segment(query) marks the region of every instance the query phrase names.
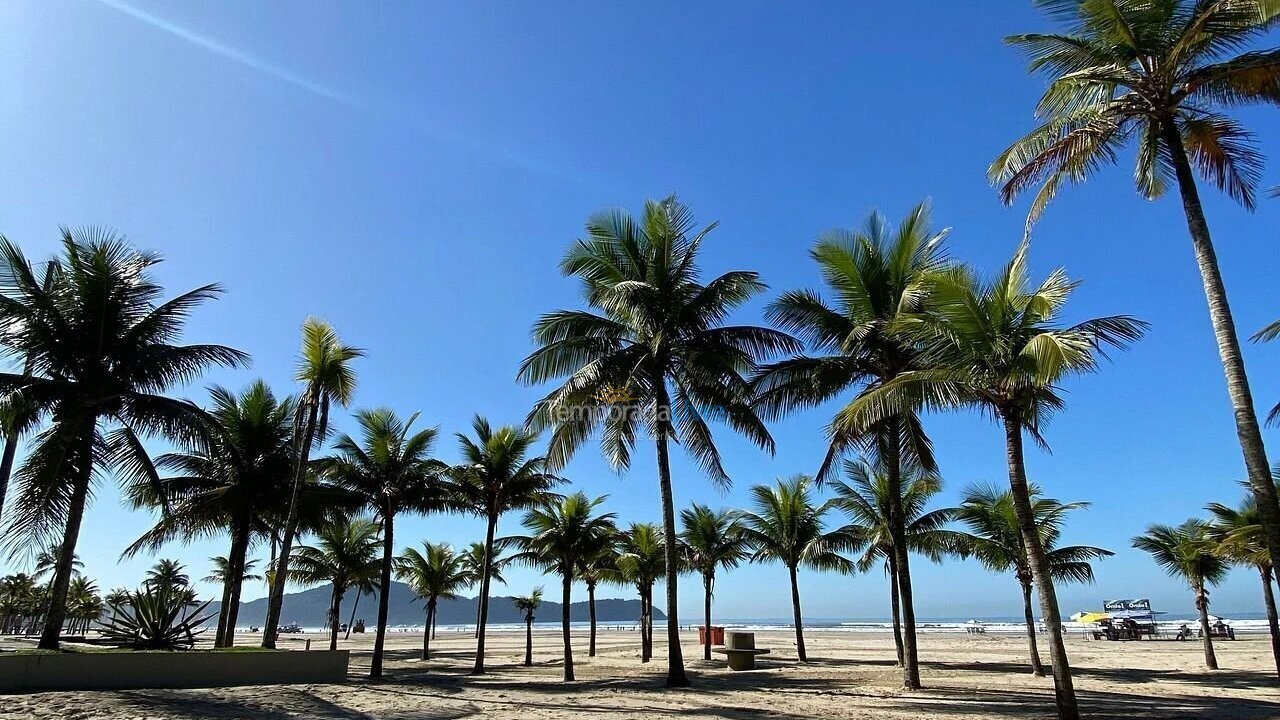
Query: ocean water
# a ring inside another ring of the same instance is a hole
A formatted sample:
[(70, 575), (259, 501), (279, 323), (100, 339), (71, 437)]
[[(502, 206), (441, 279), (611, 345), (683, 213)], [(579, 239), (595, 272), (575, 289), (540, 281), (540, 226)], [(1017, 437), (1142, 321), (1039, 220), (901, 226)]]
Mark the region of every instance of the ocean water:
[[(1023, 634), (1026, 630), (1025, 622), (1013, 616), (967, 618), (917, 618), (917, 633), (965, 633), (972, 621), (980, 622), (988, 634)], [(882, 618), (816, 618), (804, 620), (804, 629), (831, 632), (868, 633), (886, 633), (892, 630), (891, 620)], [(714, 624), (733, 629), (765, 631), (792, 628), (790, 619), (766, 618), (726, 618), (713, 620)], [(1268, 629), (1265, 617), (1262, 613), (1241, 613), (1234, 615), (1223, 615), (1222, 620), (1234, 628), (1237, 634), (1267, 633)], [(1164, 632), (1175, 635), (1181, 625), (1187, 624), (1194, 630), (1198, 621), (1196, 614), (1161, 614), (1157, 623)], [(438, 625), (437, 634), (474, 633), (474, 624)], [(637, 622), (598, 622), (598, 629), (637, 631)], [(488, 632), (524, 632), (523, 623), (502, 623), (487, 625)], [(534, 622), (534, 629), (539, 631), (560, 630), (559, 621)], [(1087, 626), (1065, 619), (1064, 626), (1069, 633), (1084, 633)], [(389, 627), (389, 632), (421, 633), (422, 625)], [(586, 630), (590, 625), (585, 622), (575, 622), (570, 624), (573, 630)], [(325, 629), (309, 627), (303, 629), (309, 633), (322, 633)], [(701, 623), (681, 623), (685, 627), (695, 627)], [(665, 621), (654, 624), (665, 626)]]

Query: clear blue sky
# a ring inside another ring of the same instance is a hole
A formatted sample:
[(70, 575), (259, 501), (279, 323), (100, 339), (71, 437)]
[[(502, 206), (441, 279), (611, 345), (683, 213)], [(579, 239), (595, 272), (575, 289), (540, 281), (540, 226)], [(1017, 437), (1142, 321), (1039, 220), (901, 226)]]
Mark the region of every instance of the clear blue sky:
[[(1032, 124), (1031, 109), (1042, 87), (1001, 37), (1049, 27), (1026, 0), (983, 3), (902, 2), (873, 7), (858, 3), (380, 3), (372, 11), (350, 4), (60, 0), (0, 3), (0, 230), (37, 258), (53, 250), (58, 225), (106, 224), (168, 257), (159, 275), (174, 293), (213, 279), (226, 284), (227, 296), (196, 313), (188, 338), (228, 343), (254, 355), (252, 370), (211, 373), (207, 380), (237, 387), (259, 376), (288, 391), (300, 321), (309, 314), (326, 317), (369, 355), (359, 366), (358, 406), (389, 405), (445, 430), (440, 457), (457, 459), (452, 436), (478, 410), (497, 422), (519, 422), (543, 389), (516, 386), (514, 375), (538, 313), (577, 304), (575, 283), (559, 277), (555, 264), (590, 212), (676, 192), (706, 221), (721, 220), (702, 262), (708, 272), (757, 269), (776, 292), (818, 283), (806, 251), (819, 231), (858, 223), (874, 207), (896, 216), (931, 196), (938, 226), (952, 226), (954, 254), (984, 269), (998, 268), (1019, 241), (1026, 207), (1002, 208), (983, 174), (990, 159)], [(1065, 611), (1098, 607), (1102, 598), (1150, 595), (1160, 610), (1192, 612), (1191, 594), (1127, 544), (1149, 521), (1180, 522), (1211, 500), (1236, 502), (1243, 470), (1198, 278), (1177, 199), (1148, 204), (1133, 192), (1128, 164), (1062, 196), (1037, 228), (1032, 260), (1039, 275), (1060, 264), (1085, 283), (1074, 299), (1075, 316), (1128, 312), (1153, 323), (1149, 337), (1093, 377), (1069, 383), (1069, 410), (1048, 428), (1053, 454), (1030, 451), (1030, 475), (1056, 497), (1096, 503), (1072, 522), (1065, 538), (1119, 551), (1098, 567), (1098, 585), (1061, 591)], [(1278, 201), (1265, 201), (1253, 216), (1206, 190), (1207, 207), (1240, 329), (1249, 334), (1280, 315), (1274, 292)], [(774, 425), (779, 451), (772, 459), (723, 430), (719, 434), (736, 487), (723, 497), (677, 453), (676, 501), (741, 506), (748, 486), (817, 467), (825, 408)], [(962, 561), (935, 567), (916, 565), (918, 613), (924, 616), (1015, 615), (1020, 604), (1015, 581)], [(1001, 434), (974, 414), (928, 418), (947, 484), (946, 502), (970, 482), (1005, 482)], [(122, 508), (112, 485), (102, 485), (86, 520), (79, 547), (89, 572), (104, 587), (138, 583), (147, 561), (115, 562), (118, 554), (151, 520)], [(611, 473), (592, 445), (564, 473), (628, 521), (660, 519), (650, 452), (623, 478)], [(877, 573), (854, 578), (801, 576), (807, 616), (886, 616), (887, 584)], [(784, 570), (763, 565), (732, 572), (719, 585), (717, 612), (726, 617), (780, 617), (789, 614)], [(402, 521), (399, 539), (479, 540), (483, 526), (472, 519), (433, 517)], [(1280, 400), (1280, 345), (1245, 348), (1259, 406)], [(1257, 575), (1240, 570), (1212, 597), (1221, 612), (1260, 611)], [(1274, 112), (1240, 112), (1271, 156), (1280, 156)], [(203, 576), (209, 556), (226, 552), (222, 540), (166, 550)], [(524, 570), (512, 572), (510, 591), (526, 591), (538, 578)], [(692, 618), (701, 596), (687, 580), (681, 610)], [(739, 319), (758, 320), (763, 300)], [(203, 384), (185, 392), (203, 400)]]

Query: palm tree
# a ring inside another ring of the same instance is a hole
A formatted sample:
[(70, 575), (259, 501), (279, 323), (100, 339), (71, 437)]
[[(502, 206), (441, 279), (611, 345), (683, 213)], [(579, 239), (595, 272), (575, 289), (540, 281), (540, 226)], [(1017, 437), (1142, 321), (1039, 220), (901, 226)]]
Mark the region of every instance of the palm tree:
[(354, 586), (356, 590), (356, 595), (354, 600), (344, 636), (344, 638), (349, 640), (355, 620), (359, 602), (362, 596), (369, 595), (380, 590), (380, 577), (376, 576), (370, 578), (366, 578)]
[[(994, 572), (1013, 572), (1021, 588), (1032, 673), (1038, 677), (1044, 674), (1038, 650), (1032, 601), (1033, 575), (1011, 492), (989, 487), (974, 486), (966, 490), (954, 517), (970, 530), (961, 540), (959, 544), (964, 553), (976, 557), (983, 566)], [(1031, 485), (1029, 489), (1036, 531), (1055, 582), (1093, 583), (1092, 560), (1111, 556), (1113, 552), (1093, 546), (1056, 547), (1067, 513), (1088, 508), (1088, 502), (1062, 503), (1055, 499), (1043, 497), (1038, 487)]]
[(678, 549), (668, 443), (676, 439), (717, 485), (730, 483), (706, 419), (720, 420), (771, 453), (775, 443), (751, 406), (754, 392), (744, 377), (774, 353), (798, 352), (798, 343), (783, 333), (759, 327), (723, 325), (726, 316), (766, 288), (755, 272), (733, 271), (702, 284), (697, 262), (700, 245), (716, 224), (697, 230), (691, 212), (673, 197), (647, 203), (639, 221), (620, 209), (591, 216), (586, 225), (587, 238), (575, 243), (560, 264), (563, 274), (581, 279), (587, 310), (563, 310), (543, 315), (533, 330), (538, 348), (521, 363), (518, 379), (533, 384), (564, 378), (564, 383), (537, 403), (528, 420), (533, 429), (553, 428), (548, 455), (549, 470), (558, 470), (597, 429), (602, 429), (601, 450), (616, 471), (629, 469), (637, 431), (642, 427), (654, 441), (667, 557), (666, 597), (668, 656), (667, 686), (688, 686), (680, 644), (677, 599)]
[(449, 508), (449, 490), (442, 478), (446, 465), (428, 456), (438, 433), (437, 427), (412, 432), (417, 413), (402, 421), (390, 408), (359, 411), (355, 417), (362, 433), (359, 441), (344, 433), (333, 445), (337, 454), (320, 462), (321, 472), (336, 485), (356, 498), (362, 507), (373, 512), (381, 527), (383, 544), (377, 631), (371, 665), (371, 677), (381, 677), (394, 555), (394, 519), (402, 513), (431, 513)]
[(617, 563), (619, 555), (617, 544), (621, 537), (612, 530), (608, 530), (609, 537), (598, 537), (592, 553), (582, 559), (578, 572), (579, 578), (586, 587), (588, 598), (589, 632), (588, 657), (596, 657), (597, 622), (596, 603), (596, 590), (601, 580), (619, 580), (619, 572)]
[(1219, 503), (1210, 503), (1206, 508), (1213, 516), (1211, 531), (1213, 538), (1218, 544), (1218, 554), (1230, 562), (1255, 568), (1259, 573), (1262, 583), (1264, 602), (1274, 657), (1280, 674), (1280, 622), (1277, 617), (1277, 608), (1272, 586), (1274, 565), (1265, 545), (1265, 538), (1260, 514), (1253, 497), (1246, 497), (1236, 509)]
[(332, 587), (330, 606), (327, 616), (330, 635), (330, 650), (336, 650), (340, 623), (340, 608), (347, 589), (371, 582), (380, 572), (382, 564), (378, 561), (379, 531), (377, 523), (365, 518), (348, 519), (340, 517), (316, 530), (316, 544), (299, 546), (295, 551), (289, 579), (304, 585), (315, 585), (330, 583)]
[[(463, 556), (464, 562), (473, 579), (473, 585), (480, 585), (487, 552), (485, 542), (471, 542)], [(506, 584), (502, 572), (510, 562), (510, 558), (500, 558), (501, 548), (494, 546), (494, 558), (489, 564), (490, 579), (491, 583)], [(479, 637), (480, 617), (480, 605), (477, 601), (475, 636)]]
[(976, 408), (999, 420), (1004, 430), (1010, 488), (1048, 634), (1059, 720), (1078, 720), (1079, 713), (1061, 629), (1061, 620), (1049, 562), (1037, 533), (1026, 475), (1023, 443), (1024, 432), (1044, 446), (1041, 429), (1049, 417), (1066, 406), (1058, 387), (1065, 378), (1095, 371), (1106, 346), (1123, 347), (1141, 336), (1147, 324), (1127, 316), (1098, 317), (1065, 327), (1058, 322), (1075, 284), (1061, 269), (1054, 270), (1038, 287), (1031, 288), (1027, 269), (1029, 245), (1024, 242), (993, 282), (981, 282), (968, 267), (951, 267), (926, 277), (926, 308), (910, 319), (914, 331), (924, 342), (931, 367), (905, 373), (862, 396), (843, 411), (844, 419), (854, 426), (871, 427), (910, 408)]
[(396, 576), (410, 585), (417, 596), (425, 600), (425, 621), (422, 660), (429, 660), (429, 642), (435, 626), (438, 599), (454, 599), (459, 597), (462, 590), (476, 581), (476, 577), (467, 568), (466, 554), (456, 552), (449, 544), (424, 542), (423, 547), (425, 554), (412, 547), (406, 548), (401, 556), (396, 558)]
[(184, 590), (190, 586), (190, 577), (185, 571), (185, 565), (175, 559), (161, 559), (146, 572), (146, 578), (143, 583), (155, 589), (165, 589)]
[(90, 622), (97, 620), (101, 616), (103, 609), (103, 600), (98, 594), (98, 589), (95, 583), (83, 575), (74, 577), (68, 589), (68, 616), (71, 620), (69, 631), (73, 633), (82, 633), (88, 630)]
[[(37, 552), (34, 559), (32, 577), (38, 581), (43, 581), (47, 578), (51, 586), (55, 577), (60, 559), (60, 548), (58, 544), (54, 543)], [(74, 554), (71, 563), (73, 577), (80, 574), (83, 570), (84, 565), (78, 554)]]
[(560, 576), (562, 584), (562, 631), (564, 647), (564, 681), (575, 680), (570, 628), (571, 588), (582, 559), (595, 551), (601, 538), (614, 528), (614, 513), (597, 513), (597, 508), (606, 500), (604, 496), (590, 499), (581, 491), (568, 496), (544, 500), (541, 504), (526, 511), (521, 523), (530, 534), (509, 539), (520, 549), (513, 557), (514, 561), (529, 564)]
[(1162, 195), (1172, 179), (1176, 179), (1226, 379), (1241, 448), (1272, 556), (1280, 556), (1280, 503), (1270, 473), (1232, 314), (1197, 186), (1195, 172), (1252, 211), (1263, 160), (1249, 131), (1223, 111), (1251, 103), (1280, 103), (1280, 49), (1245, 51), (1252, 42), (1269, 32), (1280, 19), (1280, 7), (1270, 0), (1167, 0), (1160, 3), (1039, 1), (1068, 25), (1068, 34), (1024, 34), (1007, 39), (1027, 52), (1031, 70), (1047, 74), (1052, 81), (1036, 110), (1045, 122), (994, 160), (989, 172), (1006, 203), (1030, 186), (1044, 181), (1030, 212), (1034, 220), (1064, 180), (1079, 183), (1099, 168), (1117, 162), (1117, 150), (1130, 139), (1138, 145), (1135, 179), (1140, 192), (1150, 200)]
[[(804, 339), (815, 355), (798, 355), (763, 368), (753, 381), (759, 393), (758, 407), (771, 418), (829, 402), (857, 386), (863, 394), (902, 374), (923, 367), (920, 343), (899, 328), (901, 318), (918, 310), (923, 297), (920, 291), (922, 277), (944, 266), (946, 259), (943, 242), (948, 231), (933, 232), (927, 202), (916, 206), (895, 230), (880, 213), (872, 213), (861, 231), (833, 230), (821, 236), (812, 251), (835, 307), (813, 290), (788, 291), (765, 310), (770, 321)], [(929, 443), (916, 412), (910, 409), (870, 429), (849, 424), (839, 412), (828, 427), (829, 449), (816, 478), (822, 483), (836, 466), (836, 460), (854, 445), (883, 451), (889, 486), (889, 548), (894, 556), (894, 590), (900, 597), (904, 622), (900, 655), (905, 689), (920, 688), (913, 596), (904, 510), (898, 503), (904, 465), (918, 464), (928, 471), (936, 470)]]
[[(3, 451), (0, 457), (0, 518), (2, 518), (7, 490), (16, 458), (16, 454), (21, 437), (36, 428), (39, 417), (39, 407), (31, 404), (0, 402), (0, 430), (4, 431), (5, 439)], [(56, 262), (45, 263), (42, 286), (46, 293), (52, 290), (59, 277), (60, 265)], [(23, 367), (23, 376), (28, 378), (34, 371), (33, 357), (25, 357)], [(0, 241), (5, 241), (4, 237), (0, 234)]]
[(1195, 603), (1199, 616), (1206, 666), (1212, 670), (1218, 669), (1208, 618), (1209, 594), (1206, 586), (1218, 584), (1227, 574), (1228, 564), (1214, 552), (1215, 545), (1210, 524), (1198, 519), (1190, 519), (1176, 527), (1159, 524), (1149, 525), (1145, 534), (1133, 538), (1133, 547), (1151, 554), (1158, 565), (1170, 575), (1184, 579), (1195, 594)]
[(641, 603), (641, 616), (642, 662), (650, 662), (653, 652), (653, 587), (657, 580), (665, 574), (667, 554), (665, 550), (661, 529), (653, 523), (633, 523), (617, 539), (616, 572), (613, 576), (620, 582), (630, 584), (637, 590)]
[(774, 561), (783, 563), (789, 574), (798, 659), (807, 662), (798, 581), (798, 568), (803, 567), (819, 571), (833, 571), (844, 574), (853, 573), (854, 563), (838, 553), (855, 548), (854, 538), (841, 530), (825, 531), (824, 517), (832, 505), (828, 503), (818, 504), (813, 494), (811, 477), (797, 475), (787, 480), (779, 480), (776, 487), (757, 485), (751, 488), (755, 511), (744, 514), (744, 532), (753, 549), (752, 562)]
[(111, 609), (113, 619), (116, 616), (118, 609), (129, 605), (132, 600), (132, 595), (126, 588), (114, 588), (103, 597), (103, 601), (107, 607)]
[(472, 674), (484, 673), (485, 627), (487, 620), (495, 533), (499, 519), (505, 513), (529, 508), (541, 501), (561, 479), (547, 473), (544, 457), (530, 457), (530, 449), (539, 434), (513, 426), (504, 426), (494, 430), (485, 417), (476, 414), (472, 422), (475, 440), (463, 434), (456, 435), (464, 463), (453, 468), (450, 473), (457, 486), (461, 502), (467, 509), (486, 519), (485, 558), (481, 565), (477, 628), (477, 651)]
[[(174, 539), (186, 543), (227, 532), (231, 541), (220, 582), (223, 587), (215, 647), (233, 646), (242, 587), (250, 562), (246, 558), (254, 543), (272, 537), (283, 521), (283, 512), (291, 499), (292, 435), (296, 405), (290, 396), (278, 400), (266, 383), (258, 379), (237, 394), (217, 385), (210, 388), (212, 425), (180, 452), (161, 454), (143, 475), (158, 477), (161, 470), (174, 474), (155, 482), (133, 482), (127, 501), (135, 508), (148, 507), (161, 510), (159, 522), (125, 550), (124, 557), (155, 550)], [(333, 492), (308, 482), (300, 492), (301, 515), (313, 529), (338, 500)]]
[(535, 613), (542, 601), (543, 588), (540, 586), (533, 589), (531, 593), (527, 595), (513, 597), (513, 603), (518, 611), (523, 612), (526, 629), (526, 648), (524, 666), (532, 666), (532, 627), (535, 617)]
[(711, 660), (711, 635), (712, 603), (716, 574), (719, 569), (732, 569), (750, 557), (751, 548), (744, 534), (739, 512), (726, 510), (715, 511), (705, 505), (695, 503), (681, 511), (682, 530), (680, 539), (684, 565), (701, 576), (704, 587), (704, 660)]
[(890, 580), (891, 611), (895, 643), (899, 665), (905, 664), (907, 656), (901, 625), (901, 600), (899, 591), (897, 554), (893, 552), (893, 534), (889, 518), (895, 505), (901, 510), (904, 527), (904, 541), (908, 550), (925, 556), (935, 563), (941, 562), (945, 555), (958, 552), (958, 534), (944, 527), (955, 515), (955, 508), (943, 508), (925, 512), (928, 503), (941, 489), (941, 479), (934, 473), (924, 471), (916, 464), (900, 464), (897, 503), (893, 502), (893, 483), (890, 468), (882, 461), (875, 465), (862, 461), (845, 461), (844, 468), (848, 482), (833, 482), (834, 497), (831, 504), (849, 517), (850, 523), (843, 530), (856, 538), (863, 551), (856, 563), (858, 571), (865, 572), (883, 562)]
[[(288, 577), (292, 546), (298, 529), (300, 496), (306, 483), (311, 449), (327, 436), (329, 410), (333, 403), (346, 408), (354, 394), (356, 378), (351, 362), (364, 355), (362, 350), (342, 343), (331, 325), (317, 318), (308, 318), (303, 322), (301, 350), (294, 379), (305, 385), (297, 404), (293, 422), (291, 484), (290, 501), (280, 537), (278, 561), (273, 563), (270, 572), (284, 578)], [(286, 583), (271, 583), (262, 646), (274, 650)]]
[(226, 556), (216, 556), (209, 558), (213, 566), (208, 575), (202, 578), (203, 582), (214, 584), (224, 584), (230, 581), (237, 581), (241, 582), (263, 580), (262, 576), (254, 572), (258, 559), (249, 559), (244, 562), (237, 579), (232, 568), (232, 563)]
[(6, 537), (12, 548), (27, 545), (37, 538), (60, 537), (57, 566), (39, 648), (56, 650), (66, 614), (66, 599), (79, 532), (95, 477), (140, 464), (146, 455), (140, 436), (151, 435), (178, 440), (194, 436), (208, 418), (195, 404), (166, 397), (164, 391), (193, 381), (210, 366), (242, 366), (248, 359), (244, 353), (224, 346), (207, 344), (176, 345), (189, 312), (220, 293), (218, 285), (207, 285), (160, 303), (163, 291), (149, 272), (161, 259), (156, 254), (138, 251), (107, 230), (64, 230), (56, 281), (47, 289), (20, 250), (8, 241), (0, 238), (0, 272), (5, 279), (0, 306), (0, 345), (30, 362), (31, 374), (0, 373), (0, 406), (25, 407), (48, 424), (34, 437), (22, 467), (17, 472)]

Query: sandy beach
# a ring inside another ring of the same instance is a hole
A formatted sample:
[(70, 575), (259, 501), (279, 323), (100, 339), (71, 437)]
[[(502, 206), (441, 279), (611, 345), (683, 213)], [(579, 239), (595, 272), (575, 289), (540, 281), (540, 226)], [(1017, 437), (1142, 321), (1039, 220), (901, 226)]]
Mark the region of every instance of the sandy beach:
[[(660, 688), (666, 659), (662, 642), (655, 662), (641, 665), (635, 632), (605, 631), (600, 634), (597, 657), (588, 659), (586, 633), (575, 639), (577, 682), (562, 684), (558, 633), (537, 632), (533, 667), (523, 667), (523, 633), (493, 632), (489, 639), (489, 675), (469, 677), (475, 643), (470, 633), (440, 633), (430, 662), (419, 661), (421, 633), (391, 633), (386, 678), (376, 683), (366, 679), (372, 636), (356, 637), (344, 645), (353, 651), (349, 682), (335, 685), (265, 686), (203, 690), (55, 692), (0, 697), (0, 718), (36, 718), (389, 718), (445, 720), (456, 718), (575, 718), (608, 714), (618, 718), (701, 718), (798, 720), (812, 718), (1049, 718), (1053, 713), (1051, 679), (1032, 677), (1026, 668), (1025, 640), (1016, 636), (921, 635), (924, 691), (901, 692), (889, 634), (814, 631), (805, 635), (811, 662), (797, 663), (792, 635), (785, 631), (758, 632), (756, 645), (773, 649), (756, 671), (729, 673), (720, 656), (705, 663), (694, 633), (686, 633), (684, 650), (695, 687), (670, 691)], [(1260, 635), (1217, 644), (1222, 671), (1204, 671), (1199, 642), (1156, 641), (1116, 643), (1068, 640), (1082, 708), (1089, 718), (1213, 718), (1231, 720), (1280, 717), (1280, 687), (1274, 676), (1268, 640)], [(306, 637), (322, 647), (322, 636), (291, 636), (282, 645), (300, 648)]]

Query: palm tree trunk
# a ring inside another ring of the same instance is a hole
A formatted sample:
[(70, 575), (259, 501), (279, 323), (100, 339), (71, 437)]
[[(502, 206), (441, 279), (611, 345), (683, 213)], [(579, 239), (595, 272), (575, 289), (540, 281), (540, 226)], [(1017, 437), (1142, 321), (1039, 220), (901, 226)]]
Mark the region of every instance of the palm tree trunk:
[(897, 663), (898, 667), (903, 667), (905, 662), (903, 640), (901, 628), (899, 588), (897, 580), (896, 563), (891, 552), (888, 557), (891, 600), (891, 609), (892, 627), (895, 644)]
[(357, 592), (353, 602), (353, 606), (344, 639), (350, 639), (351, 629), (354, 623), (356, 611), (358, 607), (358, 604), (363, 592), (358, 586), (357, 588)]
[(1271, 557), (1280, 557), (1280, 503), (1270, 472), (1232, 314), (1207, 223), (1200, 201), (1196, 184), (1179, 130), (1171, 117), (1161, 122), (1161, 134), (1169, 149), (1178, 181), (1188, 227), (1208, 304), (1211, 321), (1226, 379), (1228, 392), (1234, 414), (1238, 439), (1243, 453), (1249, 480), (1263, 525), (1266, 545)]
[(487, 623), (488, 602), (490, 593), (491, 571), (495, 531), (498, 518), (495, 513), (489, 512), (485, 540), (483, 566), (481, 570), (481, 582), (476, 631), (477, 649), (472, 674), (482, 674), (486, 671), (484, 665), (485, 653), (485, 627)]
[(714, 576), (710, 573), (706, 573), (704, 577), (704, 627), (705, 631), (704, 644), (704, 660), (711, 661), (712, 635), (712, 603)]
[(657, 418), (656, 447), (664, 530), (666, 610), (667, 618), (668, 672), (665, 686), (670, 687), (685, 687), (690, 685), (684, 666), (679, 634), (677, 577), (680, 565), (668, 448), (671, 411), (664, 377), (658, 375), (653, 379), (657, 402), (655, 409)]
[(1022, 591), (1024, 611), (1024, 618), (1027, 630), (1030, 662), (1033, 676), (1043, 677), (1044, 673), (1042, 662), (1038, 653), (1036, 628), (1033, 611), (1032, 588), (1030, 579), (1019, 578)]
[(66, 601), (70, 581), (74, 572), (75, 550), (87, 500), (93, 467), (91, 442), (97, 420), (91, 418), (85, 422), (83, 433), (89, 440), (79, 449), (79, 461), (78, 472), (68, 506), (68, 514), (45, 616), (43, 630), (38, 645), (38, 649), (59, 650), (59, 640), (67, 612)]
[(383, 555), (381, 572), (377, 626), (371, 664), (370, 677), (375, 678), (381, 677), (382, 671), (386, 632), (389, 610), (389, 596), (391, 589), (391, 577), (394, 558), (394, 534), (393, 525), (394, 517), (388, 513), (383, 519)]
[(340, 607), (343, 595), (343, 589), (342, 584), (338, 582), (334, 582), (332, 592), (330, 609), (328, 615), (330, 627), (330, 644), (329, 648), (332, 652), (337, 649), (337, 643), (339, 631), (340, 617)]
[(899, 421), (895, 419), (889, 422), (887, 430), (886, 455), (888, 490), (888, 520), (891, 548), (895, 563), (895, 572), (902, 617), (902, 647), (903, 689), (920, 689), (921, 685), (918, 658), (913, 596), (901, 488), (901, 455)]
[(564, 666), (563, 681), (575, 681), (572, 652), (570, 621), (571, 623), (570, 613), (572, 578), (567, 572), (562, 578), (562, 631), (564, 650)]
[(429, 659), (429, 651), (431, 636), (431, 632), (434, 625), (437, 603), (436, 597), (433, 597), (428, 600), (426, 622), (424, 629), (424, 635), (422, 657), (424, 661)]
[(1047, 628), (1057, 711), (1060, 720), (1079, 720), (1080, 715), (1064, 640), (1059, 608), (1047, 558), (1031, 505), (1028, 485), (1025, 472), (1021, 423), (1013, 412), (1001, 411), (1006, 437), (1006, 449), (1011, 492), (1022, 538), (1026, 548), (1042, 612)]
[(641, 629), (642, 651), (642, 663), (648, 663), (652, 660), (653, 637), (653, 617), (652, 610), (653, 606), (652, 591), (652, 586), (646, 587), (642, 586), (639, 591), (641, 602)]
[(244, 576), (251, 531), (247, 520), (239, 526), (237, 539), (233, 543), (231, 554), (228, 559), (229, 570), (232, 574), (231, 594), (228, 600), (229, 605), (223, 647), (233, 647), (235, 643), (235, 630), (237, 623)]
[(803, 635), (802, 617), (798, 584), (797, 569), (792, 565), (789, 570), (793, 610), (793, 615), (796, 635), (798, 659), (802, 662), (807, 662), (807, 657)]
[(232, 592), (232, 582), (231, 563), (228, 558), (226, 577), (224, 577), (222, 593), (219, 611), (219, 617), (215, 637), (214, 648), (221, 648), (225, 646), (227, 621), (230, 610), (230, 599)]
[(1278, 675), (1280, 675), (1280, 620), (1278, 620), (1276, 604), (1272, 586), (1272, 566), (1261, 566), (1259, 569), (1263, 586), (1264, 602), (1267, 618), (1272, 649), (1277, 668)]
[(262, 643), (263, 648), (274, 649), (280, 618), (294, 538), (299, 520), (298, 500), (303, 482), (316, 429), (318, 409), (317, 400), (309, 400), (307, 416), (295, 449), (295, 464), (290, 503), (271, 587)]
[[(15, 460), (18, 443), (20, 438), (15, 429), (10, 426), (5, 434), (5, 443), (2, 457), (0, 457), (0, 518), (3, 518), (7, 489)], [(24, 363), (23, 372), (23, 377), (30, 377), (32, 373), (32, 358), (28, 356)]]
[(531, 612), (527, 612), (525, 617), (526, 631), (526, 649), (524, 663), (525, 666), (532, 666), (532, 625), (534, 618)]
[(1193, 585), (1196, 596), (1196, 606), (1198, 610), (1206, 667), (1211, 670), (1219, 669), (1214, 649), (1208, 617), (1208, 597), (1203, 585), (1203, 580)]
[(589, 657), (596, 657), (596, 638), (597, 628), (595, 596), (595, 592), (596, 586), (595, 582), (587, 582), (588, 595), (589, 623)]

